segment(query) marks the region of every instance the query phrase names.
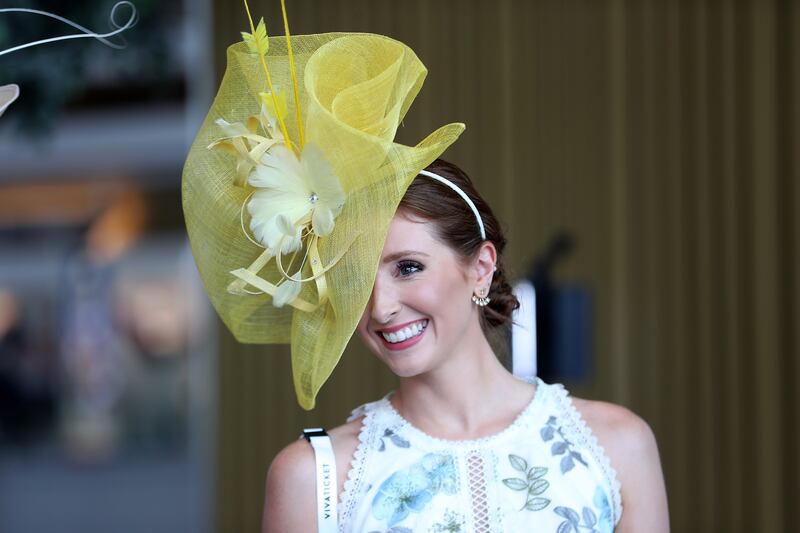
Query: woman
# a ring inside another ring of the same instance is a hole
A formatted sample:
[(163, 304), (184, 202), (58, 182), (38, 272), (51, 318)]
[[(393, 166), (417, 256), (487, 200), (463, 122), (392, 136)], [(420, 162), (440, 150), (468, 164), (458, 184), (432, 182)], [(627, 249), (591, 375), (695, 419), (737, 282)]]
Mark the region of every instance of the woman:
[[(275, 459), (268, 473), (264, 519), (266, 533), (356, 532), (367, 533), (582, 531), (667, 531), (666, 501), (655, 441), (647, 425), (625, 408), (569, 398), (563, 387), (513, 378), (498, 362), (486, 336), (508, 320), (517, 303), (505, 279), (502, 257), (505, 241), (493, 214), (460, 169), (436, 159), (462, 134), (463, 123), (441, 126), (413, 147), (394, 142), (394, 136), (428, 72), (411, 48), (391, 38), (369, 34), (324, 34), (268, 38), (264, 21), (250, 20), (250, 32), (228, 50), (228, 66), (217, 96), (186, 160), (182, 186), (185, 220), (195, 260), (213, 306), (237, 340), (249, 343), (291, 343), (293, 380), (300, 406), (313, 409), (319, 389), (332, 372), (354, 331), (401, 380), (394, 395), (359, 408), (347, 424), (289, 445)], [(338, 519), (334, 499), (342, 493)]]
[[(450, 187), (421, 175), (409, 186), (389, 227), (370, 299), (356, 329), (365, 345), (400, 378), (397, 390), (388, 398), (356, 410), (350, 422), (329, 431), (335, 456), (338, 494), (342, 494), (338, 527), (343, 531), (404, 533), (425, 531), (480, 532), (575, 531), (668, 532), (666, 495), (656, 443), (648, 424), (627, 409), (613, 404), (568, 397), (562, 387), (516, 379), (500, 364), (487, 339), (493, 329), (508, 322), (517, 303), (504, 276), (502, 257), (505, 241), (496, 218), (462, 171), (439, 159), (426, 170), (451, 182), (474, 202), (477, 213)], [(272, 462), (267, 478), (263, 525), (265, 533), (311, 532), (317, 529), (315, 456), (311, 446), (302, 439), (287, 446)]]

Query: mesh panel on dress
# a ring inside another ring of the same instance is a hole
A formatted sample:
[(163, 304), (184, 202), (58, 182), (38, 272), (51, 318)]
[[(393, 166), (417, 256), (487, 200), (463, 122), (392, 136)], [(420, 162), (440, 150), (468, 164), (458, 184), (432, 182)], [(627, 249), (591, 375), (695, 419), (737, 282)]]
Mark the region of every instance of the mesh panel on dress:
[(472, 451), (467, 454), (467, 467), (469, 491), (471, 502), (473, 521), (473, 531), (476, 533), (491, 533), (488, 499), (486, 483), (484, 459), (479, 451)]

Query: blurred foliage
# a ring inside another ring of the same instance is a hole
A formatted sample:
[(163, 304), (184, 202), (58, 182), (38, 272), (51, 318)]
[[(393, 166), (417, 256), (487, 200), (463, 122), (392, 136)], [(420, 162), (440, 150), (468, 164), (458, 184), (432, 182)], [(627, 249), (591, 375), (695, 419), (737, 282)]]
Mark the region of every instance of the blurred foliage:
[[(3, 116), (4, 126), (8, 121), (24, 135), (38, 137), (45, 136), (65, 110), (94, 109), (126, 105), (181, 100), (183, 96), (182, 45), (181, 39), (182, 23), (181, 3), (177, 0), (133, 0), (139, 16), (137, 24), (122, 34), (109, 38), (117, 43), (127, 43), (126, 48), (119, 50), (107, 47), (95, 39), (85, 38), (56, 42), (22, 50), (0, 57), (0, 84), (17, 83), (21, 89), (20, 99)], [(78, 33), (76, 29), (49, 17), (27, 13), (2, 13), (0, 17), (0, 50), (41, 39)], [(97, 33), (113, 31), (109, 18), (116, 0), (85, 0), (73, 3), (56, 0), (20, 1), (12, 6), (46, 11), (64, 17)], [(130, 10), (122, 5), (116, 13), (116, 21), (121, 25), (128, 21)]]

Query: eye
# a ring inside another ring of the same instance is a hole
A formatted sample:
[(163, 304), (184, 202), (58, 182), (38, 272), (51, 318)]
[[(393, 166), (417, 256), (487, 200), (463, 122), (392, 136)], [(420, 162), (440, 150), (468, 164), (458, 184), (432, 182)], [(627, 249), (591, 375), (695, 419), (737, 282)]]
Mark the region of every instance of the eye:
[(414, 274), (423, 270), (424, 268), (421, 264), (415, 261), (408, 260), (404, 260), (397, 263), (397, 270), (400, 276), (406, 277)]

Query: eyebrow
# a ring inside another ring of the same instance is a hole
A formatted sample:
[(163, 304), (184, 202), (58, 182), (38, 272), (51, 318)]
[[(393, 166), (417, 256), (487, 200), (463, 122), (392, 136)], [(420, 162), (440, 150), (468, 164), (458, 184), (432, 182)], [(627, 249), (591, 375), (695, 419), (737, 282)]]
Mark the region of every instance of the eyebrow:
[(410, 250), (404, 250), (389, 255), (383, 258), (383, 263), (389, 263), (394, 261), (402, 257), (413, 256), (420, 256), (429, 257), (429, 255), (423, 252)]

